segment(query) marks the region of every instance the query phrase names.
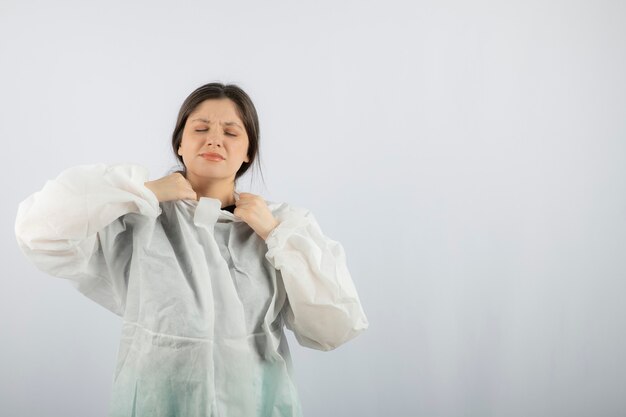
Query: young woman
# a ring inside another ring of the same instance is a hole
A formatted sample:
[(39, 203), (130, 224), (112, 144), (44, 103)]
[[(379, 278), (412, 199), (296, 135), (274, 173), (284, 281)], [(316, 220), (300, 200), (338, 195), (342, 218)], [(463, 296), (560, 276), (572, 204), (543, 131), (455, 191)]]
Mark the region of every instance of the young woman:
[(324, 235), (310, 210), (285, 203), (270, 202), (257, 195), (236, 191), (236, 181), (258, 157), (259, 127), (256, 110), (248, 95), (237, 86), (212, 83), (199, 87), (186, 98), (180, 110), (172, 139), (173, 150), (184, 169), (149, 182), (147, 168), (130, 163), (81, 165), (67, 169), (19, 204), (15, 227), (18, 244), (26, 257), (45, 273), (70, 280), (78, 291), (124, 319), (111, 400), (110, 416), (201, 417), (302, 416), (302, 411), (294, 382), (289, 348), (282, 328), (292, 329), (300, 345), (327, 352), (352, 339), (369, 326), (347, 266), (343, 245)]

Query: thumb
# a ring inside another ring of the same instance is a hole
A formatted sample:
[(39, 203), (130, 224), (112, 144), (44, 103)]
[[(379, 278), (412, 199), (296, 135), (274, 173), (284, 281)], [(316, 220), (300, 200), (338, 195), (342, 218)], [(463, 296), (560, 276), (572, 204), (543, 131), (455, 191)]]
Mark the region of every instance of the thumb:
[(198, 200), (197, 193), (194, 191), (192, 190), (187, 193), (186, 193), (184, 198), (187, 199), (189, 199), (197, 201)]

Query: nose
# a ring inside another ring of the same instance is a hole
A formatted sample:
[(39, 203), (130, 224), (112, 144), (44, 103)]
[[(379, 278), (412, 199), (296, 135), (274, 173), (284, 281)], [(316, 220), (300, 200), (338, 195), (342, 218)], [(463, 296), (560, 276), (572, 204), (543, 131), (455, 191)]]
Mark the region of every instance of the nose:
[(221, 147), (222, 145), (223, 138), (221, 136), (216, 130), (212, 129), (207, 135), (205, 144), (211, 146), (209, 145), (213, 145)]

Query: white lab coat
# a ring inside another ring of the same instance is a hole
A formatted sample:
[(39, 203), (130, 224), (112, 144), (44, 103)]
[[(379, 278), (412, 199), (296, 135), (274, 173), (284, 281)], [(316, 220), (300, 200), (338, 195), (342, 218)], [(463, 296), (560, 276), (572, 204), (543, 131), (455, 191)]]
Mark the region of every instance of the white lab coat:
[(283, 324), (293, 331), (300, 345), (324, 351), (331, 350), (354, 338), (369, 326), (346, 263), (343, 245), (325, 236), (310, 210), (283, 203), (265, 201), (280, 223), (264, 241), (243, 221), (221, 207), (220, 199), (206, 198), (160, 202), (144, 184), (148, 179), (148, 169), (138, 164), (80, 165), (65, 170), (19, 204), (15, 226), (18, 245), (27, 258), (45, 273), (67, 279), (78, 291), (124, 319), (113, 385), (109, 416), (204, 417), (302, 416), (302, 412), (294, 380), (288, 344), (283, 331)]

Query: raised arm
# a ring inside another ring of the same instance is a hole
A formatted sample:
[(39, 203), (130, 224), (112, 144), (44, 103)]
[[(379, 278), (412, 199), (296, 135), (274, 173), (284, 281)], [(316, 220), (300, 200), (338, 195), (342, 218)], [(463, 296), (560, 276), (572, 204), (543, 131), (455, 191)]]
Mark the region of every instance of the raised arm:
[(122, 315), (125, 302), (128, 266), (132, 256), (133, 244), (132, 224), (125, 215), (133, 213), (155, 219), (161, 212), (157, 196), (143, 184), (148, 180), (148, 169), (140, 165), (123, 163), (114, 165), (96, 164), (75, 166), (62, 171), (55, 179), (47, 181), (42, 189), (30, 195), (19, 204), (15, 224), (17, 242), (22, 252), (38, 269), (51, 275), (69, 280), (78, 291), (118, 315)]

